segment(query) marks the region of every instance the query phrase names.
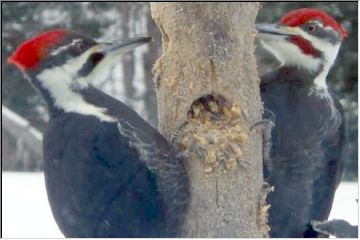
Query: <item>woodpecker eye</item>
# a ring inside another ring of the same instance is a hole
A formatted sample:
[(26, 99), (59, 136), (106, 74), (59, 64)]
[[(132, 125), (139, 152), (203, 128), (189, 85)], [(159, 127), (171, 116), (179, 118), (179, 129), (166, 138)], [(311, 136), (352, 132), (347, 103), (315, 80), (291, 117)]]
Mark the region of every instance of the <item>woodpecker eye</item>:
[(82, 52), (82, 51), (86, 50), (86, 46), (84, 42), (82, 41), (80, 41), (76, 43), (75, 46), (78, 50)]
[(316, 30), (317, 26), (313, 24), (309, 24), (307, 27), (307, 30), (310, 32), (314, 32)]

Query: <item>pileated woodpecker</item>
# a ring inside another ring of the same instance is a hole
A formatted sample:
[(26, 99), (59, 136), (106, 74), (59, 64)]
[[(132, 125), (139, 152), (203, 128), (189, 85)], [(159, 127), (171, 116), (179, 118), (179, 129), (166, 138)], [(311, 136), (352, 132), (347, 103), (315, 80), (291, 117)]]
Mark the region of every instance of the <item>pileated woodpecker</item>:
[(46, 187), (51, 208), (56, 221), (61, 230), (66, 237), (176, 237), (182, 223), (189, 199), (188, 179), (183, 160), (176, 156), (173, 148), (162, 135), (127, 106), (88, 84), (97, 77), (101, 68), (108, 67), (127, 51), (150, 41), (150, 37), (138, 38), (123, 42), (99, 43), (81, 34), (67, 30), (53, 30), (39, 35), (21, 44), (8, 60), (19, 68), (40, 93), (48, 106), (50, 118), (43, 144)]
[(341, 42), (347, 35), (345, 29), (329, 15), (321, 10), (304, 8), (292, 11), (283, 16), (278, 24), (257, 24), (258, 38), (265, 49), (272, 53), (281, 63), (280, 67), (265, 74), (261, 79), (261, 95), (265, 110), (264, 118), (275, 118), (275, 127), (272, 133), (272, 144), (270, 161), (264, 163), (264, 176), (267, 182), (274, 186), (274, 191), (269, 194), (268, 201), (271, 206), (269, 210), (269, 223), (271, 228), (270, 237), (314, 237), (318, 234), (311, 229), (310, 220), (326, 220), (330, 212), (335, 192), (342, 174), (344, 162), (342, 155), (345, 138), (344, 115), (342, 107), (335, 95), (328, 87), (326, 83), (326, 77), (337, 56)]

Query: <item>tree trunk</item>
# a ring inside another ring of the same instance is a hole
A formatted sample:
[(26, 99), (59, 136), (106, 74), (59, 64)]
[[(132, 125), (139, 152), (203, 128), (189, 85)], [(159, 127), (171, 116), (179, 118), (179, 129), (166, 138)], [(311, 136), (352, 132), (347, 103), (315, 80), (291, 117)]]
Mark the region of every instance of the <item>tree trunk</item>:
[(148, 112), (149, 122), (156, 128), (158, 124), (157, 117), (157, 107), (156, 96), (154, 91), (151, 68), (152, 70), (152, 65), (161, 54), (161, 37), (160, 32), (155, 23), (151, 18), (150, 7), (149, 3), (146, 3), (146, 12), (147, 26), (148, 34), (152, 37), (154, 41), (149, 45), (149, 53), (144, 56), (145, 78), (145, 82), (147, 90), (147, 93), (145, 97), (146, 108)]
[(259, 5), (258, 3), (151, 3), (151, 12), (162, 33), (163, 53), (153, 68), (158, 102), (159, 130), (169, 139), (177, 129), (176, 142), (178, 147), (184, 155), (189, 155), (186, 165), (191, 184), (191, 200), (181, 237), (268, 237), (268, 227), (266, 223), (267, 207), (265, 203), (266, 194), (263, 189), (262, 162), (262, 141), (261, 134), (250, 129), (261, 117), (262, 105), (260, 100), (259, 85), (254, 54), (254, 39), (255, 35), (254, 24)]

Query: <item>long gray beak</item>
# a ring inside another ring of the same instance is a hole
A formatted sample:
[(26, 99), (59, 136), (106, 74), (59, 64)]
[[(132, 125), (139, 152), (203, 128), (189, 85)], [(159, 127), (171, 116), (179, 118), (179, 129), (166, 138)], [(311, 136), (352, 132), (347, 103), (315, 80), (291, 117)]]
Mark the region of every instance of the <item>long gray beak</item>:
[(100, 43), (95, 45), (82, 54), (86, 60), (83, 64), (82, 68), (78, 72), (78, 76), (87, 76), (90, 74), (95, 74), (99, 72), (103, 69), (105, 69), (119, 61), (119, 59), (121, 56), (137, 47), (142, 45), (151, 41), (153, 39), (150, 37), (140, 37), (124, 41), (117, 41), (110, 43)]
[(261, 38), (271, 35), (275, 37), (277, 36), (280, 37), (286, 37), (295, 35), (299, 35), (298, 34), (297, 28), (279, 25), (277, 24), (255, 24), (255, 27), (259, 34), (257, 35)]
[(117, 55), (119, 54), (123, 54), (134, 49), (135, 48), (151, 41), (153, 39), (150, 37), (140, 37), (136, 38), (124, 41), (117, 41), (110, 43), (104, 43), (104, 46), (96, 52), (99, 52), (105, 54), (103, 55), (113, 54)]

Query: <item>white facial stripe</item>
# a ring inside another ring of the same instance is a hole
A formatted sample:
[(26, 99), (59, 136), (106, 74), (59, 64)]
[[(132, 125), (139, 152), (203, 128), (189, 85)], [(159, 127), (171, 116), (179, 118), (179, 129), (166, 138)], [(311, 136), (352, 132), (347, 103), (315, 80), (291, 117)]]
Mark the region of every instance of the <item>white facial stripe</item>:
[(324, 29), (327, 31), (333, 31), (333, 28), (329, 26), (326, 26)]
[(324, 26), (322, 22), (321, 21), (313, 20), (314, 21), (310, 21), (307, 23), (311, 23), (316, 25), (320, 27), (323, 27)]
[[(98, 118), (103, 121), (113, 122), (117, 120), (106, 114), (106, 109), (95, 106), (86, 102), (80, 94), (73, 91), (70, 86), (73, 84), (73, 74), (78, 68), (74, 67), (80, 65), (76, 62), (83, 61), (80, 59), (75, 59), (69, 63), (65, 64), (65, 66), (55, 67), (51, 69), (47, 69), (36, 76), (40, 81), (43, 87), (48, 90), (53, 100), (55, 105), (66, 112), (73, 112), (84, 115), (90, 115), (94, 116)], [(76, 79), (77, 83), (83, 84), (83, 87), (87, 87), (87, 83), (88, 82)]]
[(322, 41), (319, 39), (311, 35), (304, 31), (299, 31), (299, 34), (305, 39), (311, 42), (314, 47), (319, 50), (324, 54), (325, 60), (326, 60), (333, 63), (336, 58), (337, 55), (339, 50), (340, 44), (334, 45), (331, 43), (327, 41)]
[[(117, 56), (105, 56), (96, 67), (96, 68), (92, 70), (90, 74), (84, 77), (73, 79), (73, 81), (76, 81), (76, 85), (81, 87), (82, 88), (88, 87), (87, 86), (89, 82), (90, 82), (101, 73), (102, 73), (111, 66), (112, 66), (119, 60)], [(67, 72), (72, 74), (75, 77), (78, 72), (83, 66), (86, 62), (91, 54), (97, 51), (105, 46), (106, 45), (95, 45), (95, 46), (89, 49), (81, 55), (76, 58), (70, 60), (62, 66)]]
[[(115, 51), (112, 53), (108, 53), (104, 58), (88, 76), (79, 78), (78, 75), (79, 70), (83, 67), (90, 55), (102, 48), (106, 47), (106, 45), (96, 45), (77, 57), (69, 60), (63, 65), (51, 68), (43, 71), (39, 74), (37, 76), (43, 87), (48, 90), (56, 106), (62, 109), (66, 112), (74, 112), (85, 115), (90, 115), (98, 117), (101, 121), (109, 121), (113, 122), (118, 120), (106, 114), (106, 109), (95, 106), (85, 101), (81, 95), (72, 89), (85, 89), (92, 80), (94, 78), (105, 69), (114, 64), (125, 51)], [(71, 44), (62, 47), (69, 47), (72, 44), (76, 44), (75, 40)], [(64, 48), (60, 50), (62, 51), (66, 49)], [(60, 51), (57, 48), (57, 53)]]
[(282, 66), (284, 65), (297, 66), (308, 69), (310, 71), (315, 71), (319, 69), (321, 63), (320, 59), (312, 57), (311, 55), (307, 55), (303, 54), (300, 48), (293, 44), (285, 40), (281, 41), (277, 40), (270, 41), (272, 40), (261, 41), (262, 45), (269, 51), (280, 61)]
[[(263, 40), (261, 42), (265, 49), (269, 51), (280, 61), (282, 65), (289, 65), (298, 66), (306, 69), (310, 71), (316, 71), (322, 66), (322, 70), (314, 80), (315, 85), (321, 88), (327, 89), (326, 78), (329, 71), (335, 60), (338, 53), (340, 47), (340, 43), (336, 45), (331, 44), (330, 42), (322, 41), (297, 27), (298, 28), (293, 28), (300, 36), (309, 41), (310, 41), (314, 48), (322, 53), (322, 58), (315, 58), (310, 55), (306, 55), (302, 53), (301, 49), (295, 45), (285, 40), (280, 40), (277, 38), (273, 39), (271, 35), (267, 34), (263, 36)], [(333, 31), (332, 28), (324, 27), (329, 31)]]
[[(77, 81), (87, 82), (91, 82), (100, 74), (106, 73), (106, 71), (116, 63), (119, 61), (119, 57), (109, 56), (110, 55), (105, 55), (105, 56), (96, 66), (87, 76), (83, 77), (77, 79)], [(91, 53), (88, 56), (87, 54), (85, 61), (86, 61), (88, 57)]]
[(60, 48), (55, 49), (52, 51), (51, 51), (50, 55), (54, 56), (55, 55), (59, 54), (61, 52), (66, 50), (70, 47), (74, 46), (77, 43), (83, 41), (80, 39), (73, 39), (71, 43), (64, 46), (58, 47)]
[(326, 82), (326, 78), (330, 69), (334, 62), (336, 58), (341, 44), (334, 45), (329, 42), (322, 41), (315, 37), (303, 31), (299, 31), (301, 35), (304, 39), (306, 39), (311, 42), (313, 46), (321, 52), (322, 52), (323, 56), (323, 69), (321, 73), (315, 78), (314, 83), (318, 86), (323, 88), (327, 88)]

